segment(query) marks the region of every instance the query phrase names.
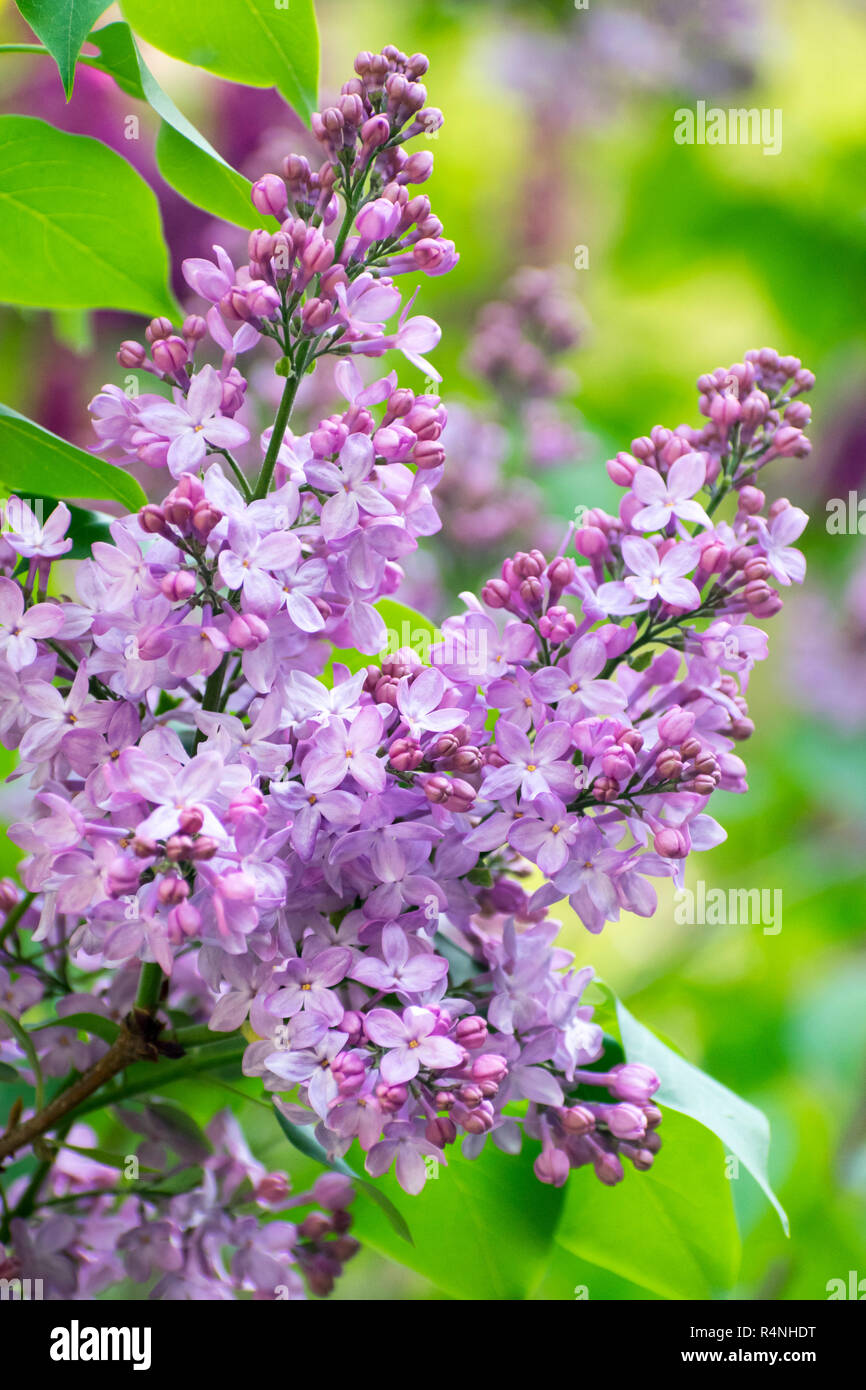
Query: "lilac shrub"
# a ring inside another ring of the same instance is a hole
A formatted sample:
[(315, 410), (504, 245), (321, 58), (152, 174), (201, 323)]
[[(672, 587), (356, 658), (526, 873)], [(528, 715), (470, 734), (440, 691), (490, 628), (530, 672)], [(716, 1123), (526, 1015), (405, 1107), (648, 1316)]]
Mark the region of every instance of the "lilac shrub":
[[(441, 628), (427, 664), (409, 647), (389, 652), (381, 602), (397, 592), (405, 558), (440, 525), (433, 498), (444, 468), (442, 401), (399, 385), (396, 371), (367, 380), (357, 361), (397, 351), (430, 376), (439, 329), (397, 285), (400, 275), (447, 273), (457, 257), (426, 197), (409, 193), (430, 175), (432, 155), (404, 145), (441, 124), (421, 82), (427, 60), (389, 49), (360, 55), (337, 103), (312, 119), (325, 159), (318, 171), (294, 155), (253, 185), (253, 204), (277, 229), (251, 232), (248, 263), (238, 269), (223, 251), (184, 263), (186, 282), (210, 306), (176, 326), (160, 318), (118, 352), (123, 369), (150, 373), (171, 395), (104, 389), (91, 404), (99, 445), (120, 467), (141, 463), (166, 478), (162, 498), (119, 520), (76, 571), (76, 598), (61, 593), (69, 511), (61, 504), (44, 522), (17, 500), (2, 538), (2, 732), (32, 793), (32, 811), (9, 832), (23, 851), (22, 885), (2, 884), (0, 1058), (38, 1088), (36, 1106), (17, 1104), (0, 1144), (0, 1159), (32, 1148), (43, 1165), (10, 1194), (9, 1261), (24, 1270), (43, 1244), (58, 1267), (53, 1289), (85, 1296), (124, 1272), (162, 1297), (278, 1296), (273, 1290), (325, 1292), (352, 1250), (344, 1179), (327, 1177), (301, 1198), (254, 1161), (227, 1120), (216, 1120), (197, 1188), (132, 1195), (50, 1162), (88, 1110), (123, 1100), (115, 1079), (135, 1060), (155, 1061), (151, 1092), (174, 1057), (203, 1072), (229, 1050), (273, 1098), (286, 1126), (307, 1126), (335, 1164), (357, 1139), (372, 1178), (391, 1170), (412, 1194), (458, 1140), (471, 1158), (489, 1142), (509, 1153), (534, 1140), (538, 1179), (558, 1186), (583, 1165), (607, 1185), (651, 1166), (660, 1146), (656, 1075), (638, 1060), (612, 1057), (584, 993), (593, 973), (560, 947), (548, 909), (566, 897), (590, 933), (628, 912), (652, 916), (658, 878), (682, 883), (686, 858), (725, 837), (707, 804), (717, 790), (744, 791), (745, 766), (733, 749), (753, 732), (744, 691), (767, 638), (751, 620), (772, 616), (805, 567), (795, 543), (807, 517), (784, 499), (768, 506), (757, 475), (771, 460), (805, 454), (809, 371), (766, 348), (698, 380), (703, 428), (654, 429), (607, 465), (623, 495), (617, 515), (588, 511), (573, 538), (575, 555), (519, 552)], [(329, 354), (347, 406), (299, 437), (289, 427), (298, 382)], [(257, 436), (241, 365), (258, 349), (285, 382), (275, 420)], [(124, 1120), (159, 1151), (165, 1140), (149, 1107)], [(296, 1228), (284, 1214), (306, 1200), (323, 1204)], [(70, 1216), (55, 1204), (68, 1192), (81, 1198)], [(714, 518), (728, 493), (736, 500), (729, 521)], [(46, 1104), (44, 1078), (62, 1079)]]

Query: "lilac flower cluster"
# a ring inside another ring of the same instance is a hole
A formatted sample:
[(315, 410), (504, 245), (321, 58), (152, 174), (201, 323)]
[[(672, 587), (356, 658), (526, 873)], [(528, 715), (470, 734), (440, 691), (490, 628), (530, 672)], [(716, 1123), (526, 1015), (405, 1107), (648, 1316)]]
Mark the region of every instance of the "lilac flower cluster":
[[(250, 1152), (234, 1116), (227, 1110), (216, 1115), (202, 1137), (190, 1138), (165, 1106), (125, 1116), (128, 1126), (141, 1135), (135, 1156), (142, 1166), (139, 1180), (118, 1191), (116, 1171), (85, 1153), (95, 1142), (94, 1132), (85, 1124), (76, 1124), (54, 1162), (43, 1201), (51, 1203), (36, 1222), (13, 1218), (7, 1250), (0, 1246), (0, 1278), (37, 1281), (43, 1298), (84, 1301), (125, 1284), (154, 1299), (210, 1301), (232, 1299), (245, 1292), (255, 1299), (304, 1300), (307, 1286), (317, 1295), (326, 1295), (360, 1245), (350, 1234), (353, 1184), (338, 1174), (323, 1174), (309, 1191), (294, 1195), (286, 1173), (268, 1171)], [(147, 1186), (152, 1165), (165, 1166), (169, 1149), (178, 1155), (179, 1163), (168, 1171), (164, 1188)], [(27, 1186), (25, 1177), (10, 1185), (9, 1197), (13, 1203)]]
[[(69, 962), (90, 982), (29, 1037), (50, 1076), (106, 1064), (105, 1044), (81, 1041), (82, 1024), (136, 961), (184, 992), (189, 1022), (246, 1038), (242, 1071), (261, 1080), (289, 1123), (311, 1126), (332, 1160), (358, 1141), (371, 1176), (393, 1169), (413, 1194), (460, 1135), (470, 1157), (491, 1142), (514, 1153), (525, 1135), (539, 1143), (538, 1179), (561, 1186), (571, 1169), (588, 1164), (605, 1184), (650, 1166), (658, 1149), (657, 1077), (640, 1062), (612, 1060), (584, 992), (593, 972), (574, 969), (546, 909), (566, 897), (592, 933), (627, 910), (649, 917), (657, 904), (652, 878), (682, 879), (684, 858), (725, 835), (706, 807), (715, 789), (744, 790), (746, 770), (732, 748), (753, 731), (743, 691), (767, 640), (747, 619), (772, 615), (805, 566), (794, 545), (807, 517), (784, 500), (767, 505), (755, 478), (769, 460), (806, 452), (808, 371), (766, 349), (698, 381), (704, 428), (655, 429), (608, 465), (624, 494), (617, 516), (588, 512), (575, 538), (576, 555), (517, 552), (442, 630), (428, 665), (409, 647), (363, 663), (385, 646), (385, 623), (375, 604), (398, 588), (402, 559), (439, 525), (431, 495), (442, 469), (442, 403), (398, 386), (395, 373), (365, 384), (353, 359), (399, 349), (412, 361), (438, 338), (436, 324), (402, 310), (397, 332), (384, 331), (402, 299), (392, 280), (399, 270), (445, 271), (455, 258), (423, 200), (409, 200), (405, 184), (430, 172), (401, 143), (441, 119), (424, 106), (423, 58), (362, 54), (339, 102), (313, 123), (328, 157), (317, 174), (296, 162), (253, 186), (255, 206), (281, 220), (278, 232), (253, 232), (249, 266), (194, 262), (185, 272), (212, 307), (176, 331), (160, 319), (119, 357), (170, 382), (174, 399), (130, 397), (108, 386), (93, 403), (98, 434), (118, 460), (168, 469), (173, 481), (164, 499), (119, 522), (78, 569), (75, 601), (48, 587), (70, 515), (61, 506), (42, 527), (22, 503), (0, 558), (7, 638), (0, 679), (0, 727), (33, 791), (33, 814), (12, 827), (28, 896), (4, 884), (1, 938), (10, 972), (2, 1060), (29, 1069), (18, 1023)], [(274, 425), (253, 443), (238, 355), (273, 339), (285, 387)], [(331, 352), (349, 408), (299, 438), (286, 432), (300, 376)], [(257, 1247), (239, 1266), (260, 1293), (272, 1267)], [(223, 355), (219, 367), (192, 360), (208, 336)], [(190, 1257), (206, 1282), (214, 1278), (193, 1235)], [(727, 492), (738, 502), (731, 522), (712, 519)], [(293, 1235), (283, 1230), (279, 1251), (304, 1263)], [(180, 1249), (173, 1209), (165, 1242)]]

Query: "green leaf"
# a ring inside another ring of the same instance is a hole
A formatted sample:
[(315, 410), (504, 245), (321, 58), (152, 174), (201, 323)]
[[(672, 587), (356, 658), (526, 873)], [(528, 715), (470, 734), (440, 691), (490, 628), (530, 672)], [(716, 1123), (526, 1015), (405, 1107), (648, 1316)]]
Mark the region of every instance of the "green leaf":
[(72, 96), (75, 68), (82, 45), (94, 23), (108, 6), (106, 0), (16, 0), (17, 7), (25, 20), (56, 61), (67, 100)]
[[(628, 1167), (624, 1180), (613, 1188), (601, 1184), (587, 1168), (571, 1174), (566, 1184), (564, 1208), (555, 1241), (571, 1253), (667, 1299), (708, 1299), (732, 1287), (738, 1274), (740, 1249), (730, 1181), (725, 1176), (724, 1150), (718, 1140), (701, 1125), (681, 1114), (667, 1114), (660, 1130), (665, 1143), (651, 1170), (642, 1174)], [(576, 1271), (574, 1284), (587, 1284), (592, 1299), (591, 1279)]]
[(221, 219), (252, 230), (261, 227), (265, 220), (250, 202), (250, 182), (224, 162), (216, 162), (195, 143), (181, 135), (167, 123), (163, 123), (156, 141), (156, 155), (160, 172), (167, 182), (190, 202), (205, 209)]
[(137, 34), (169, 55), (232, 81), (256, 87), (275, 87), (304, 119), (308, 120), (317, 100), (318, 40), (313, 0), (186, 0), (182, 6), (154, 4), (152, 0), (122, 0), (121, 11)]
[(34, 1033), (48, 1028), (59, 1027), (67, 1027), (86, 1032), (101, 1039), (110, 1044), (114, 1042), (119, 1032), (118, 1025), (112, 1020), (101, 1015), (89, 1013), (74, 1013), (63, 1017), (59, 1016), (32, 1029)]
[(26, 1055), (34, 1073), (35, 1087), (35, 1107), (38, 1112), (44, 1105), (44, 1081), (38, 1056), (30, 1034), (21, 1024), (19, 1020), (3, 1009), (0, 1009), (0, 1018), (7, 1026)]
[[(47, 487), (65, 497), (80, 497), (119, 501), (132, 512), (146, 503), (146, 496), (136, 480), (120, 468), (82, 450), (53, 434), (0, 402), (0, 478), (7, 489), (17, 490), (24, 500), (50, 499)], [(78, 520), (91, 514), (84, 512)]]
[[(124, 1171), (130, 1155), (116, 1155), (100, 1147), (86, 1148), (71, 1144), (64, 1140), (62, 1143), (62, 1147), (104, 1165)], [(139, 1161), (138, 1166), (141, 1171), (153, 1174), (159, 1173), (160, 1170), (144, 1164)]]
[(161, 175), (187, 200), (230, 222), (252, 229), (261, 226), (263, 220), (250, 203), (250, 182), (230, 166), (212, 145), (180, 111), (159, 85), (144, 61), (128, 24), (118, 21), (93, 32), (89, 40), (100, 48), (100, 57), (91, 62), (111, 76), (125, 92), (147, 103), (163, 119), (156, 145), (156, 155)]
[(761, 1111), (697, 1068), (666, 1046), (651, 1031), (635, 1020), (622, 1003), (617, 1001), (617, 1013), (622, 1041), (628, 1060), (641, 1062), (651, 1067), (660, 1078), (661, 1086), (654, 1099), (663, 1107), (692, 1117), (721, 1139), (727, 1151), (739, 1159), (756, 1180), (779, 1215), (785, 1233), (789, 1234), (788, 1219), (769, 1182), (768, 1167), (770, 1136), (769, 1122)]
[(417, 1197), (405, 1196), (392, 1173), (376, 1180), (376, 1187), (395, 1196), (400, 1195), (412, 1229), (414, 1243), (411, 1251), (398, 1243), (379, 1213), (367, 1208), (357, 1211), (352, 1228), (358, 1239), (421, 1274), (454, 1298), (472, 1300), (524, 1300), (538, 1283), (549, 1260), (556, 1227), (564, 1201), (564, 1190), (540, 1183), (531, 1168), (537, 1147), (526, 1143), (520, 1155), (504, 1154), (489, 1143), (480, 1157), (472, 1162), (454, 1148), (448, 1149), (448, 1167), (440, 1167)]
[(5, 1084), (12, 1083), (23, 1083), (23, 1079), (15, 1068), (6, 1063), (0, 1063), (0, 1081)]
[(368, 1198), (379, 1208), (392, 1231), (403, 1241), (412, 1246), (413, 1239), (408, 1226), (400, 1211), (378, 1185), (362, 1177), (342, 1159), (331, 1160), (322, 1146), (306, 1128), (289, 1121), (282, 1113), (275, 1101), (274, 1112), (281, 1129), (291, 1144), (301, 1152), (324, 1166), (351, 1179)]
[(111, 149), (90, 137), (67, 134), (36, 118), (5, 114), (0, 120), (0, 298), (10, 303), (55, 309), (123, 309), (147, 315), (180, 315), (167, 287), (168, 262), (155, 195), (138, 173)]
[(196, 1158), (203, 1158), (213, 1152), (213, 1146), (203, 1130), (193, 1117), (177, 1105), (164, 1102), (148, 1102), (147, 1109), (158, 1117), (170, 1132), (166, 1142), (171, 1143), (171, 1133), (178, 1135), (184, 1143), (185, 1148), (189, 1149)]

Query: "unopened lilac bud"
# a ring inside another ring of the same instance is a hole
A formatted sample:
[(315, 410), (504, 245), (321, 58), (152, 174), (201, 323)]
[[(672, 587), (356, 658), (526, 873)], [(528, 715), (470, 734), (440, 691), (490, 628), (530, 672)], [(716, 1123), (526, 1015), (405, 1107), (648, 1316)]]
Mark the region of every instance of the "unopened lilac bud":
[(170, 862), (179, 862), (188, 858), (193, 848), (193, 840), (191, 836), (183, 834), (173, 834), (165, 841), (165, 853)]
[(455, 1141), (457, 1134), (457, 1127), (453, 1120), (448, 1117), (436, 1117), (428, 1122), (425, 1129), (425, 1136), (430, 1143), (441, 1149)]
[(486, 1043), (488, 1035), (488, 1027), (485, 1019), (477, 1015), (471, 1015), (460, 1019), (455, 1028), (455, 1037), (458, 1043), (470, 1050), (476, 1050)]
[(468, 811), (474, 804), (477, 798), (477, 790), (464, 780), (454, 777), (451, 781), (451, 791), (446, 803), (447, 809), (457, 814), (462, 814)]
[(222, 518), (222, 512), (208, 501), (203, 501), (195, 506), (192, 518), (192, 525), (196, 536), (202, 540), (206, 540), (210, 533)]
[(165, 515), (161, 508), (154, 504), (147, 504), (138, 512), (138, 521), (142, 530), (149, 534), (156, 534), (164, 536), (171, 534), (169, 529)]
[[(199, 835), (192, 844), (189, 853), (189, 858), (194, 861), (204, 861), (213, 858), (219, 850), (219, 843), (211, 836)], [(243, 879), (242, 873), (231, 876), (236, 880)], [(228, 881), (224, 879), (224, 885)]]
[(8, 879), (2, 879), (0, 882), (0, 912), (7, 914), (16, 906), (19, 900), (19, 894), (18, 890), (12, 881)]
[(312, 1190), (315, 1201), (321, 1206), (330, 1211), (344, 1210), (350, 1206), (354, 1200), (355, 1194), (354, 1188), (350, 1180), (345, 1176), (334, 1173), (326, 1173), (317, 1178)]
[(465, 774), (473, 774), (481, 770), (482, 760), (480, 749), (472, 745), (466, 745), (456, 750), (449, 764), (453, 770)]
[(413, 463), (421, 470), (428, 470), (440, 467), (444, 463), (446, 455), (444, 446), (435, 440), (419, 440), (413, 449), (411, 457)]
[(267, 624), (263, 619), (252, 613), (242, 613), (236, 615), (230, 622), (227, 635), (232, 646), (242, 651), (254, 650), (269, 638), (269, 629)]
[(401, 1084), (391, 1085), (380, 1083), (376, 1086), (375, 1093), (382, 1108), (389, 1112), (396, 1112), (404, 1105), (408, 1097), (407, 1088)]
[(549, 1146), (544, 1148), (534, 1161), (533, 1167), (536, 1177), (543, 1183), (557, 1187), (562, 1187), (568, 1179), (570, 1168), (570, 1164), (567, 1154), (559, 1149)]
[(160, 589), (164, 596), (173, 602), (179, 602), (187, 600), (195, 592), (197, 585), (196, 577), (191, 570), (183, 570), (164, 575), (160, 582)]
[(349, 1046), (355, 1046), (365, 1038), (363, 1014), (354, 1010), (346, 1010), (339, 1025), (339, 1031), (344, 1032), (348, 1035)]
[(666, 749), (657, 756), (654, 764), (657, 775), (662, 781), (677, 781), (681, 778), (683, 763), (678, 750), (672, 749)]
[(636, 1105), (646, 1105), (661, 1083), (655, 1072), (647, 1065), (636, 1062), (624, 1062), (614, 1066), (608, 1074), (607, 1087), (618, 1099)]
[(316, 1242), (321, 1240), (333, 1231), (333, 1226), (331, 1221), (323, 1212), (315, 1210), (308, 1213), (298, 1228), (299, 1235), (304, 1239)]
[(192, 314), (185, 317), (182, 327), (182, 334), (184, 338), (193, 342), (197, 342), (203, 339), (207, 333), (207, 327), (206, 320), (200, 315)]
[(256, 1184), (253, 1191), (255, 1200), (265, 1205), (274, 1206), (281, 1204), (289, 1195), (291, 1191), (291, 1185), (286, 1173), (276, 1172), (264, 1175)]
[[(262, 229), (258, 229), (251, 232), (248, 239), (248, 252), (251, 262), (260, 266), (264, 266), (273, 258), (277, 243), (277, 239), (275, 235)], [(281, 235), (281, 239), (284, 244), (285, 238)]]
[(157, 892), (158, 899), (162, 904), (174, 906), (186, 900), (189, 895), (189, 885), (185, 880), (174, 874), (165, 876), (161, 879)]
[(331, 1065), (332, 1074), (337, 1082), (340, 1095), (344, 1097), (356, 1094), (363, 1086), (366, 1076), (366, 1068), (362, 1057), (356, 1053), (344, 1051), (336, 1056)]
[(748, 582), (752, 582), (767, 579), (771, 572), (767, 560), (762, 556), (756, 555), (743, 566), (743, 575)]
[(750, 484), (746, 484), (737, 494), (737, 498), (741, 512), (745, 512), (746, 516), (758, 516), (758, 512), (763, 512), (763, 508), (767, 499), (764, 493)]
[(180, 903), (173, 907), (169, 914), (168, 920), (170, 929), (174, 938), (178, 941), (184, 938), (190, 938), (199, 934), (201, 927), (201, 914), (195, 906), (187, 901)]
[(175, 375), (183, 369), (189, 359), (189, 349), (183, 339), (175, 334), (155, 341), (152, 348), (152, 356), (154, 364), (160, 372), (166, 375)]
[(147, 359), (147, 352), (143, 345), (133, 340), (125, 340), (121, 344), (117, 354), (117, 359), (121, 366), (127, 369), (134, 369), (141, 368)]
[(639, 465), (639, 460), (627, 452), (619, 452), (615, 459), (608, 461), (606, 467), (611, 480), (619, 487), (630, 487), (634, 479), (636, 469)]
[(461, 1125), (468, 1133), (475, 1134), (487, 1133), (492, 1129), (495, 1118), (495, 1113), (492, 1105), (488, 1099), (482, 1099), (479, 1103), (470, 1108), (461, 1107), (455, 1112), (455, 1116)]
[(470, 1070), (473, 1080), (477, 1082), (492, 1082), (500, 1083), (508, 1073), (508, 1064), (505, 1058), (495, 1053), (485, 1053), (473, 1060)]
[(152, 319), (145, 330), (145, 336), (148, 342), (152, 344), (158, 340), (167, 337), (173, 333), (173, 326), (170, 320), (164, 316), (160, 316)]
[(255, 182), (252, 186), (250, 194), (251, 200), (257, 211), (265, 215), (271, 215), (281, 222), (288, 214), (288, 200), (286, 186), (282, 178), (274, 174), (266, 174)]
[(586, 558), (590, 559), (605, 552), (608, 547), (608, 539), (604, 532), (598, 527), (591, 525), (584, 525), (576, 532), (574, 544), (578, 553)]
[(130, 843), (130, 848), (135, 856), (140, 859), (147, 859), (155, 857), (159, 852), (159, 847), (156, 841), (152, 839), (135, 835)]
[(677, 705), (673, 705), (659, 718), (658, 727), (659, 737), (667, 743), (673, 745), (680, 744), (689, 734), (695, 723), (695, 714)]
[(139, 886), (142, 870), (133, 860), (123, 856), (118, 856), (111, 861), (106, 872), (105, 880), (109, 894), (113, 897), (121, 897), (130, 895), (136, 892)]
[(673, 827), (668, 826), (657, 831), (654, 836), (654, 848), (659, 855), (666, 858), (684, 858), (688, 853), (688, 842), (683, 832)]
[(536, 578), (528, 578), (521, 582), (519, 588), (520, 597), (528, 608), (537, 610), (541, 608), (544, 598), (544, 589), (540, 580)]
[(618, 1105), (602, 1107), (603, 1120), (607, 1127), (616, 1137), (632, 1141), (642, 1139), (646, 1132), (647, 1126), (646, 1118), (642, 1110), (635, 1104), (624, 1102)]
[(571, 1136), (582, 1136), (592, 1131), (595, 1127), (597, 1117), (585, 1106), (578, 1104), (560, 1109), (556, 1112), (564, 1129)]
[(593, 1167), (596, 1175), (605, 1185), (612, 1186), (621, 1181), (624, 1175), (622, 1163), (616, 1154), (605, 1151), (599, 1151), (593, 1159)]
[(397, 738), (390, 746), (388, 756), (391, 764), (396, 771), (403, 773), (414, 771), (424, 759), (424, 755), (418, 742), (411, 738)]
[(710, 417), (725, 435), (734, 423), (741, 418), (742, 407), (740, 402), (735, 395), (724, 392), (715, 394), (710, 407)]

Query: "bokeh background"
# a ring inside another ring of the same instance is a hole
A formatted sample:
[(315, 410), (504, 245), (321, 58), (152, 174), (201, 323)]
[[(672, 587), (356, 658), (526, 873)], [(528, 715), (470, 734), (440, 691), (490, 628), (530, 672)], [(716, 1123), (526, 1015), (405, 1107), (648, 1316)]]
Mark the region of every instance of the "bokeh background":
[[(392, 43), (430, 55), (429, 93), (446, 114), (427, 191), (462, 257), (455, 273), (423, 283), (421, 308), (444, 325), (436, 360), (451, 416), (451, 476), (445, 495), (452, 541), (436, 540), (408, 575), (410, 601), (438, 616), (514, 547), (558, 546), (577, 506), (616, 505), (603, 462), (656, 424), (697, 423), (695, 377), (765, 344), (798, 356), (817, 373), (812, 456), (776, 466), (770, 485), (810, 511), (807, 582), (772, 625), (771, 660), (756, 672), (748, 694), (757, 732), (745, 749), (751, 791), (723, 798), (717, 811), (729, 840), (690, 869), (710, 887), (781, 890), (783, 927), (677, 925), (669, 895), (651, 921), (628, 917), (593, 939), (563, 910), (563, 936), (640, 1018), (708, 1072), (767, 1111), (773, 1128), (771, 1177), (792, 1222), (790, 1240), (747, 1176), (732, 1181), (745, 1255), (734, 1297), (763, 1300), (826, 1299), (828, 1280), (866, 1272), (866, 538), (827, 531), (827, 501), (866, 493), (866, 14), (861, 0), (640, 0), (592, 0), (584, 10), (567, 0), (318, 0), (323, 52), (323, 97), (340, 89), (357, 50)], [(138, 326), (119, 316), (1, 311), (0, 398), (79, 444), (90, 443), (85, 403), (105, 380), (120, 379), (111, 349)], [(158, 190), (175, 255), (202, 254), (214, 239), (237, 246), (245, 234), (219, 226), (164, 187), (155, 171), (147, 113), (95, 72), (82, 69), (68, 108), (50, 63), (20, 57), (0, 59), (0, 104), (103, 139), (133, 161)], [(229, 160), (254, 177), (303, 144), (303, 130), (274, 94), (227, 86), (149, 50), (146, 56), (164, 87)], [(752, 146), (679, 146), (673, 141), (674, 111), (702, 99), (710, 105), (780, 109), (784, 141), (776, 158)], [(518, 275), (528, 267), (546, 270), (545, 295), (559, 307), (541, 352), (551, 370), (530, 388), (490, 353), (500, 334), (535, 330), (517, 301), (543, 282)], [(436, 1299), (444, 1296), (423, 1280), (367, 1249), (350, 1267), (334, 1298)], [(590, 1296), (641, 1299), (647, 1290), (594, 1270)], [(30, 38), (9, 3), (0, 5), (0, 43)], [(539, 1284), (537, 1297), (569, 1298), (579, 1270)], [(141, 140), (124, 140), (124, 116), (132, 109), (141, 119)], [(301, 405), (329, 410), (327, 383)], [(3, 845), (0, 872), (14, 864), (14, 846)], [(13, 814), (14, 790), (2, 802), (4, 819)], [(202, 1099), (190, 1091), (183, 1100), (195, 1113)], [(259, 1114), (243, 1114), (255, 1138)]]

